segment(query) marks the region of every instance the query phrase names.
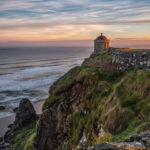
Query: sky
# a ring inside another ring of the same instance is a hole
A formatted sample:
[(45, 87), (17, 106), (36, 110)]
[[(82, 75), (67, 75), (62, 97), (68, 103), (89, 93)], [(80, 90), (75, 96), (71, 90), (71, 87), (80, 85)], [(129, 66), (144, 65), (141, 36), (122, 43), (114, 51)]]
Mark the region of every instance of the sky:
[(0, 46), (15, 46), (28, 45), (30, 46), (35, 45), (39, 46), (40, 45), (44, 46), (48, 45), (53, 46), (70, 46), (74, 45), (83, 46), (92, 46), (94, 40), (101, 32), (105, 35), (110, 39), (112, 45), (119, 46), (140, 45), (138, 46), (146, 45), (150, 47), (150, 0), (0, 0)]

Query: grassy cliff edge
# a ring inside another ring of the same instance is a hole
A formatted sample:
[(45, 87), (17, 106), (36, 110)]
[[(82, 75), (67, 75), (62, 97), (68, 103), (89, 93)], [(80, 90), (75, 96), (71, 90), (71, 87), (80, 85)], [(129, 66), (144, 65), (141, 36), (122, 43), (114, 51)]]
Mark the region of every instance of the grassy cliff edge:
[[(32, 134), (36, 134), (35, 138), (30, 138), (30, 145), (34, 144), (39, 150), (46, 149), (65, 150), (85, 148), (89, 147), (104, 141), (120, 141), (135, 133), (150, 129), (150, 91), (150, 72), (142, 70), (133, 70), (126, 72), (117, 72), (116, 66), (112, 64), (112, 57), (110, 52), (106, 49), (98, 53), (94, 53), (87, 59), (83, 63), (80, 67), (76, 67), (72, 69), (54, 83), (50, 89), (50, 96), (46, 100), (43, 106), (43, 112), (37, 124), (37, 131), (32, 132)], [(33, 147), (27, 145), (28, 141), (23, 143), (24, 150), (31, 149)], [(14, 138), (14, 140), (17, 136), (17, 132)], [(51, 137), (55, 135), (55, 139)]]

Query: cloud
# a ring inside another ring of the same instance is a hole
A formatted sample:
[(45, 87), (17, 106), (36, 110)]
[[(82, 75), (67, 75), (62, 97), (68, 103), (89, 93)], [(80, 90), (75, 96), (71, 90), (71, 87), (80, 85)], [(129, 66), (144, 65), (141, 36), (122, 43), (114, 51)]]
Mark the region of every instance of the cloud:
[(53, 20), (53, 18), (50, 20), (30, 20), (25, 18), (9, 19), (0, 19), (1, 24), (0, 25), (0, 30), (4, 30), (21, 29), (29, 29), (35, 28), (33, 29), (43, 28), (50, 27), (48, 28), (55, 27), (59, 27), (69, 25), (83, 26), (90, 25), (133, 25), (150, 24), (150, 20), (123, 20), (105, 21), (101, 21), (95, 20), (97, 21), (82, 20), (84, 21), (80, 20), (78, 22), (72, 18), (70, 19), (72, 20), (66, 19), (59, 17), (58, 20), (54, 18)]
[[(135, 15), (140, 17), (139, 20), (141, 20), (143, 15), (145, 16), (145, 20), (150, 19), (149, 15), (150, 11), (150, 7), (147, 3), (146, 1), (141, 1), (141, 2), (137, 0), (136, 2), (132, 0), (132, 1), (127, 0), (123, 1), (119, 0), (104, 0), (106, 1), (100, 0), (82, 0), (78, 2), (74, 0), (63, 0), (65, 1), (58, 0), (6, 0), (2, 0), (0, 3), (1, 8), (0, 10), (1, 18), (14, 18), (23, 17), (35, 19), (39, 18), (40, 20), (45, 19), (50, 19), (54, 17), (59, 19), (60, 15), (63, 18), (69, 18), (67, 19), (73, 18), (79, 21), (84, 20), (90, 20), (88, 19), (99, 21), (97, 20), (103, 21), (107, 21), (108, 19), (111, 21), (122, 20), (126, 18), (130, 20), (131, 19), (135, 20), (137, 18), (133, 18)], [(46, 14), (46, 18), (45, 17)]]
[[(150, 32), (150, 27), (148, 27), (150, 23), (150, 9), (149, 0), (142, 0), (144, 1), (136, 0), (91, 0), (79, 0), (81, 1), (73, 0), (11, 0), (1, 0), (0, 3), (0, 38), (5, 37), (5, 39), (22, 38), (22, 39), (31, 39), (35, 40), (40, 38), (44, 39), (64, 39), (62, 38), (68, 39), (72, 38), (76, 39), (80, 37), (87, 39), (93, 39), (100, 31), (104, 32), (113, 38), (120, 37), (125, 37), (129, 36), (130, 38), (139, 36), (147, 37)], [(45, 37), (43, 38), (43, 35), (48, 36), (47, 38)]]

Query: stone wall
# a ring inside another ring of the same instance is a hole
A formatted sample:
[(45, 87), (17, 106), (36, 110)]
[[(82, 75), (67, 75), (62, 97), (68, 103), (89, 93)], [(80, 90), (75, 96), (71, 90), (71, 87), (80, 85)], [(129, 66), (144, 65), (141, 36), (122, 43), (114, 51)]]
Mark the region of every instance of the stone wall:
[(110, 48), (110, 50), (112, 54), (112, 63), (116, 65), (118, 71), (119, 70), (124, 71), (136, 69), (150, 70), (150, 50), (136, 51), (129, 51), (123, 50), (112, 48)]

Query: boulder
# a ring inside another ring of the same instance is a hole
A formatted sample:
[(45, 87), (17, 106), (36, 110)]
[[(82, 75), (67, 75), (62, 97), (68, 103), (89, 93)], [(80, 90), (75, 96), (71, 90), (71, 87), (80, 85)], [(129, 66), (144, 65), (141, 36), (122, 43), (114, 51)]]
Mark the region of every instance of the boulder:
[(8, 143), (6, 143), (3, 141), (4, 142), (0, 142), (0, 150), (8, 150), (10, 146), (10, 144)]
[(95, 146), (94, 147), (92, 150), (119, 150), (118, 146), (110, 144), (110, 143), (103, 142)]
[(20, 127), (24, 126), (37, 118), (36, 113), (32, 104), (28, 99), (22, 99), (20, 102), (18, 109), (17, 108), (16, 116), (14, 124), (16, 127)]
[(3, 137), (0, 137), (0, 142), (4, 141), (3, 140)]
[(0, 137), (0, 150), (7, 150), (10, 145), (9, 143), (5, 143), (4, 140), (4, 138), (2, 137)]
[(30, 123), (32, 121), (37, 119), (37, 116), (33, 106), (31, 102), (27, 99), (22, 99), (20, 102), (19, 106), (17, 110), (15, 120), (13, 124), (9, 125), (9, 129), (10, 128), (5, 134), (4, 137), (4, 141), (9, 143), (10, 142), (15, 130), (19, 128), (23, 127)]
[(87, 138), (87, 134), (85, 129), (83, 132), (83, 134), (81, 138), (77, 147), (79, 150), (85, 149), (83, 148), (86, 147)]
[(4, 110), (6, 108), (4, 106), (0, 106), (0, 110)]
[(18, 109), (18, 107), (17, 107), (12, 110), (16, 113)]
[(8, 127), (8, 128), (12, 128), (13, 126), (13, 124), (9, 124)]
[(144, 132), (143, 132), (132, 135), (124, 141), (127, 142), (131, 142), (135, 141), (140, 142), (146, 146), (146, 148), (150, 148), (150, 131), (149, 130)]

